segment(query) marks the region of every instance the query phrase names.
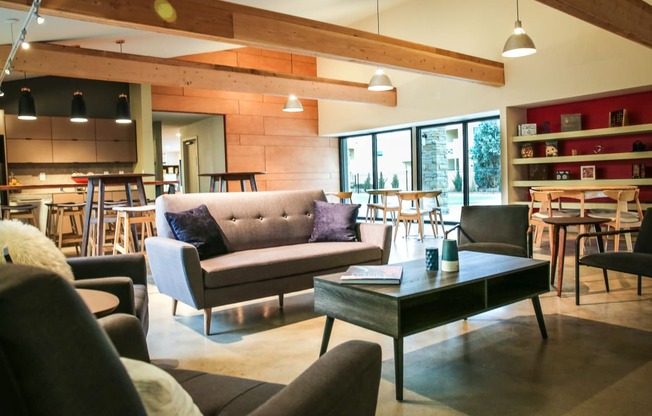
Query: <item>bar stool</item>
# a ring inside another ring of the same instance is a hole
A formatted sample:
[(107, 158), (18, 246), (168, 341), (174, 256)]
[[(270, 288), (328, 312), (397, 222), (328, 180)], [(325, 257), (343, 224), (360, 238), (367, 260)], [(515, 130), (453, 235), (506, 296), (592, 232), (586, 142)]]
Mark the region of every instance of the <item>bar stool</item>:
[(135, 236), (132, 231), (138, 228), (134, 226), (140, 223), (140, 246), (141, 252), (145, 252), (144, 240), (148, 237), (154, 236), (154, 228), (156, 220), (155, 215), (155, 206), (150, 205), (144, 206), (136, 206), (132, 207), (124, 206), (112, 208), (117, 212), (117, 217), (113, 245), (113, 254), (121, 253), (125, 254), (135, 252), (134, 243), (134, 239), (139, 239), (138, 232)]
[(114, 208), (126, 206), (124, 201), (105, 201), (103, 209), (103, 241), (101, 242), (97, 241), (97, 229), (98, 217), (97, 213), (98, 207), (94, 204), (92, 208), (89, 230), (89, 239), (88, 243), (91, 249), (90, 253), (95, 253), (98, 245), (102, 245), (102, 253), (110, 253), (113, 249), (113, 243), (117, 219), (117, 213)]
[[(56, 243), (60, 249), (64, 247), (73, 246), (75, 247), (77, 255), (79, 255), (81, 246), (83, 226), (84, 211), (85, 203), (58, 203), (56, 207), (56, 214), (55, 218), (56, 224)], [(64, 224), (67, 217), (70, 223), (70, 233), (64, 232)]]
[(18, 219), (25, 220), (32, 225), (38, 228), (39, 226), (38, 220), (35, 211), (38, 208), (37, 205), (31, 204), (22, 204), (18, 205), (1, 205), (2, 219)]

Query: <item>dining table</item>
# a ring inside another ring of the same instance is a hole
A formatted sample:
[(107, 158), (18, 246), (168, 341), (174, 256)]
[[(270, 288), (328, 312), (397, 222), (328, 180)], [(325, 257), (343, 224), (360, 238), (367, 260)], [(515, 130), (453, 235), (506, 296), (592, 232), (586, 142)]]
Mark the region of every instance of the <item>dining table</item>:
[(578, 200), (580, 205), (580, 216), (585, 216), (585, 204), (586, 200), (601, 198), (607, 197), (606, 196), (603, 191), (608, 190), (633, 190), (638, 189), (638, 186), (632, 185), (562, 185), (556, 186), (535, 186), (531, 188), (534, 191), (546, 191), (550, 192), (555, 191), (563, 192), (562, 197)]
[(246, 192), (246, 181), (248, 181), (250, 186), (251, 191), (257, 191), (256, 175), (262, 175), (266, 173), (261, 171), (253, 172), (224, 172), (204, 173), (200, 173), (199, 176), (204, 177), (209, 177), (210, 179), (209, 192), (227, 192), (226, 185), (228, 181), (239, 181), (241, 186), (241, 191)]

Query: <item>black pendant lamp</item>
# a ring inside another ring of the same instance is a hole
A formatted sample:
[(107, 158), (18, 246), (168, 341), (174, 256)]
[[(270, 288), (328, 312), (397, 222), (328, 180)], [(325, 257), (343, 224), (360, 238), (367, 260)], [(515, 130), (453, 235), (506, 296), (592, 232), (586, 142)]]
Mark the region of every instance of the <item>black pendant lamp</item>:
[(73, 94), (71, 105), (71, 116), (70, 120), (77, 123), (84, 122), (88, 121), (85, 101), (81, 91), (77, 90)]
[(27, 87), (22, 87), (21, 90), (21, 94), (19, 100), (18, 119), (25, 120), (35, 120), (37, 119), (35, 107), (35, 102), (30, 89)]
[(123, 93), (121, 93), (118, 98), (116, 109), (116, 122), (123, 124), (132, 123), (131, 117), (130, 108), (127, 95)]

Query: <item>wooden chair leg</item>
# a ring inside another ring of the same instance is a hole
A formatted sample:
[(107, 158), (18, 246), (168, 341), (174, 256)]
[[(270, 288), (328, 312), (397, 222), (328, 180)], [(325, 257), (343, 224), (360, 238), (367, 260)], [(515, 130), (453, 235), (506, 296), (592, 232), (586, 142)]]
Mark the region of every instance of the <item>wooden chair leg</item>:
[(637, 275), (637, 293), (640, 297), (642, 294), (642, 275), (638, 274), (640, 275)]
[(210, 335), (211, 320), (212, 314), (212, 308), (205, 308), (204, 311), (204, 329), (205, 335)]
[(176, 299), (172, 299), (172, 307), (171, 312), (172, 310), (172, 316), (174, 316), (176, 315), (178, 302)]
[(605, 284), (606, 290), (608, 292), (610, 291), (608, 279), (608, 274), (607, 269), (603, 269), (603, 276)]
[(284, 294), (280, 294), (278, 295), (279, 301), (279, 308), (282, 310), (284, 306)]

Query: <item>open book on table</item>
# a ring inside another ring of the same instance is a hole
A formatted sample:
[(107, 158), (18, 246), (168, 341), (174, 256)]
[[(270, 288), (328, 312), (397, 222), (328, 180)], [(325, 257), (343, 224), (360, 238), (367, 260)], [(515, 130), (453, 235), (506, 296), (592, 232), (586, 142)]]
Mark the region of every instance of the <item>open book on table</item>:
[(400, 284), (402, 276), (403, 270), (402, 266), (388, 265), (358, 265), (354, 266), (350, 266), (346, 272), (341, 276), (340, 281), (341, 283), (350, 284)]

